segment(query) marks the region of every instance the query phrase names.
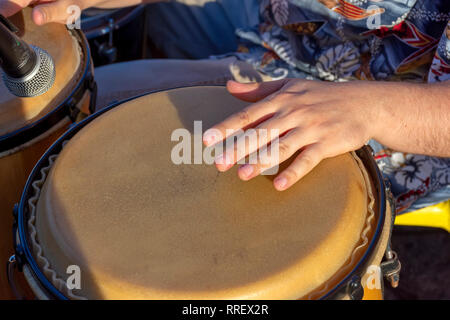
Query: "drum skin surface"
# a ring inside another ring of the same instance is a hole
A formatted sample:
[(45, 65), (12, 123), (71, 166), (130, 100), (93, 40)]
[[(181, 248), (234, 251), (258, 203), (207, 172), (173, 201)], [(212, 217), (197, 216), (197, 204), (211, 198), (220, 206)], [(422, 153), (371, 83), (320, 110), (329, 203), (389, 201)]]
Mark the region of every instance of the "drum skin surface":
[(2, 81), (0, 81), (0, 136), (21, 128), (46, 114), (57, 106), (69, 95), (80, 76), (77, 71), (80, 66), (80, 51), (79, 46), (64, 25), (53, 23), (42, 26), (35, 25), (31, 18), (31, 9), (27, 8), (9, 19), (20, 29), (18, 35), (29, 44), (37, 46), (47, 51), (52, 57), (54, 61), (56, 70), (55, 82), (51, 89), (44, 94), (36, 97), (28, 98), (20, 98), (13, 95), (9, 92)]
[[(171, 141), (172, 131), (183, 127), (192, 132), (194, 120), (203, 120), (203, 130), (248, 105), (230, 96), (222, 86), (178, 89), (147, 95), (113, 108), (90, 123), (70, 140), (59, 155), (46, 180), (37, 203), (35, 228), (39, 245), (43, 250), (43, 257), (61, 279), (67, 279), (67, 266), (78, 265), (81, 271), (81, 290), (74, 290), (73, 294), (92, 299), (298, 299), (316, 290), (348, 262), (366, 224), (368, 205), (367, 184), (353, 154), (348, 154), (326, 160), (289, 190), (279, 193), (272, 185), (273, 176), (260, 176), (248, 182), (239, 181), (235, 168), (226, 173), (219, 173), (212, 164), (175, 165), (171, 160), (172, 149), (178, 142)], [(201, 139), (201, 133), (191, 139)]]

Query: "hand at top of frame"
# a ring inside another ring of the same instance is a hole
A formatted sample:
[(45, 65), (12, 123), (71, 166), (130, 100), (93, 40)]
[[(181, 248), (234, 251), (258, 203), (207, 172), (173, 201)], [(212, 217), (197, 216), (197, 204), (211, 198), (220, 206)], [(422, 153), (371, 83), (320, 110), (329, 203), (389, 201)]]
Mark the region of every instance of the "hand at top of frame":
[[(67, 23), (69, 17), (78, 18), (72, 16), (77, 13), (68, 9), (74, 5), (80, 8), (80, 11), (86, 8), (102, 4), (109, 1), (99, 0), (0, 0), (0, 14), (8, 17), (18, 12), (28, 6), (33, 6), (32, 16), (33, 20), (37, 25), (41, 25), (52, 22), (63, 23), (63, 24)], [(126, 5), (128, 1), (124, 0), (124, 5)]]
[[(277, 190), (282, 191), (287, 189), (307, 174), (324, 159), (358, 149), (373, 138), (393, 149), (407, 152), (433, 154), (439, 156), (450, 155), (450, 133), (449, 129), (450, 113), (448, 99), (450, 92), (448, 83), (439, 85), (359, 81), (336, 83), (295, 79), (286, 79), (258, 84), (242, 84), (232, 81), (227, 84), (228, 91), (237, 98), (254, 103), (239, 113), (232, 116), (205, 132), (203, 139), (206, 146), (211, 146), (241, 129), (266, 129), (269, 138), (261, 139), (260, 130), (252, 130), (258, 139), (248, 140), (241, 134), (234, 146), (227, 146), (223, 154), (216, 159), (217, 170), (224, 171), (229, 169), (241, 159), (263, 148), (267, 148), (268, 154), (272, 154), (267, 143), (279, 137), (277, 158), (280, 164), (298, 152), (293, 162), (275, 178), (274, 185)], [(237, 173), (242, 180), (250, 180), (273, 166), (275, 162), (263, 163), (258, 159), (258, 163), (241, 165)], [(271, 134), (272, 129), (278, 130), (279, 134)]]

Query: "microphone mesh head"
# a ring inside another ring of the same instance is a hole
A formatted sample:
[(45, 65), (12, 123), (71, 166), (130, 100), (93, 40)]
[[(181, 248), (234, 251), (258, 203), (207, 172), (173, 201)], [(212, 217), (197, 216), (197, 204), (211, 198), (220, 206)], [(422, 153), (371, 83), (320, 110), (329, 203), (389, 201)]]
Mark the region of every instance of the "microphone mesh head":
[(36, 62), (36, 66), (30, 74), (21, 78), (13, 78), (3, 73), (3, 79), (8, 90), (14, 95), (20, 97), (34, 97), (46, 93), (53, 85), (55, 78), (55, 66), (52, 57), (44, 50), (35, 46), (31, 46), (35, 52), (37, 57)]

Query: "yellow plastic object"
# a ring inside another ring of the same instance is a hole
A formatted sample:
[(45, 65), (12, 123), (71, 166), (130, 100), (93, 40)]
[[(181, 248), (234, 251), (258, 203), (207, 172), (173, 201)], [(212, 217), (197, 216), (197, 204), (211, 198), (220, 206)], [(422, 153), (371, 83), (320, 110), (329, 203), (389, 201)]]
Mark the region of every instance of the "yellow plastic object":
[(383, 300), (383, 291), (380, 289), (370, 289), (366, 288), (365, 287), (364, 292), (363, 300)]
[(450, 233), (450, 200), (428, 207), (415, 211), (403, 214), (397, 216), (395, 220), (395, 225), (417, 226), (432, 227), (441, 228), (446, 230)]

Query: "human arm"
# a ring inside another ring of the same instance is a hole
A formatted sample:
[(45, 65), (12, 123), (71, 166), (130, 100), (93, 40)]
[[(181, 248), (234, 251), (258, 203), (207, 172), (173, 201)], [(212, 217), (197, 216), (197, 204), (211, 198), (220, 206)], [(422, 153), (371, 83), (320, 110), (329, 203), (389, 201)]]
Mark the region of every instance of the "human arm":
[(164, 1), (165, 0), (112, 0), (108, 1), (100, 0), (0, 0), (0, 14), (1, 14), (7, 17), (14, 14), (28, 6), (33, 6), (32, 18), (36, 24), (40, 25), (51, 22), (66, 23), (68, 17), (73, 14), (69, 11), (68, 13), (68, 8), (73, 5), (77, 6), (82, 10), (94, 6), (101, 8), (115, 8), (136, 5), (142, 3), (152, 3)]
[[(213, 133), (218, 129), (220, 136), (227, 137), (226, 129), (237, 130), (252, 127), (259, 129), (278, 129), (280, 133), (278, 154), (280, 164), (301, 150), (289, 167), (279, 174), (274, 181), (275, 188), (280, 191), (287, 189), (313, 169), (321, 160), (361, 148), (369, 139), (374, 139), (391, 148), (400, 151), (446, 157), (450, 156), (450, 81), (432, 84), (357, 81), (337, 83), (296, 79), (286, 79), (258, 84), (242, 84), (230, 81), (227, 86), (230, 93), (240, 99), (254, 103), (238, 114), (234, 115), (207, 131), (204, 136), (205, 145), (216, 144)], [(257, 144), (245, 150), (238, 150), (239, 146), (246, 145), (238, 142), (233, 150), (226, 149), (223, 157), (217, 159), (216, 167), (221, 171), (229, 170), (238, 160), (237, 155), (246, 155), (264, 147), (265, 143), (258, 140)], [(267, 164), (258, 163), (242, 165), (237, 172), (242, 180), (252, 179), (268, 168)], [(270, 141), (277, 137), (268, 137)]]

